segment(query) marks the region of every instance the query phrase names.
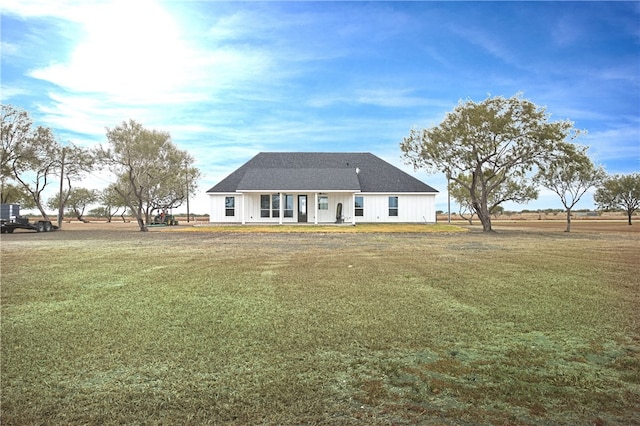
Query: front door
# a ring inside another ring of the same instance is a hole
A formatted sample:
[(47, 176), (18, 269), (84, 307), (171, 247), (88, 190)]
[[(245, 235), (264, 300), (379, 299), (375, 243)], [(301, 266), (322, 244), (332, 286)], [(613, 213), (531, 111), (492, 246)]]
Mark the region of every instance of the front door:
[(307, 221), (307, 195), (298, 195), (298, 222), (302, 222), (306, 223)]

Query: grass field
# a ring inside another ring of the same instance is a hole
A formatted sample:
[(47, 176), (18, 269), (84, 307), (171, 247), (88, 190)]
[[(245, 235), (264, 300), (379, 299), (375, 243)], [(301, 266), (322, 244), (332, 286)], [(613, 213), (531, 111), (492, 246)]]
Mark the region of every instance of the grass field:
[(575, 222), (572, 234), (562, 232), (563, 226), (505, 224), (490, 236), (470, 229), (415, 227), (342, 227), (282, 229), (288, 232), (206, 227), (162, 228), (143, 234), (128, 224), (104, 224), (91, 228), (82, 224), (64, 224), (62, 232), (3, 234), (1, 242), (1, 425), (119, 424), (320, 424), (325, 425), (394, 424), (617, 425), (640, 424), (640, 236), (637, 227), (601, 224), (594, 230)]

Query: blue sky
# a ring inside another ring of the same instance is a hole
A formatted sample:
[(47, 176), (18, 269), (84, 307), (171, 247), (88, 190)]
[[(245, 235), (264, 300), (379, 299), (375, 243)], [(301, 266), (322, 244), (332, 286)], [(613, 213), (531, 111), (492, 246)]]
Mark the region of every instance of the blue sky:
[[(27, 110), (38, 124), (51, 127), (60, 141), (89, 147), (106, 141), (105, 128), (118, 126), (123, 120), (134, 119), (148, 128), (168, 131), (177, 147), (191, 152), (203, 174), (198, 197), (191, 202), (191, 212), (202, 213), (209, 211), (205, 191), (260, 151), (339, 151), (372, 152), (440, 190), (436, 208), (447, 210), (446, 183), (443, 175), (415, 171), (402, 163), (399, 144), (410, 129), (435, 126), (463, 99), (483, 100), (489, 95), (511, 96), (519, 92), (539, 106), (546, 106), (553, 119), (569, 119), (589, 133), (577, 141), (590, 147), (590, 156), (610, 173), (640, 172), (640, 2), (241, 2), (124, 0), (120, 1), (64, 0), (3, 0), (1, 22), (2, 50), (1, 101)], [(563, 207), (556, 195), (543, 191), (539, 200), (525, 205), (505, 205), (512, 210)], [(108, 175), (95, 173), (82, 185), (99, 189), (108, 183)], [(578, 207), (593, 208), (593, 199), (588, 193)]]

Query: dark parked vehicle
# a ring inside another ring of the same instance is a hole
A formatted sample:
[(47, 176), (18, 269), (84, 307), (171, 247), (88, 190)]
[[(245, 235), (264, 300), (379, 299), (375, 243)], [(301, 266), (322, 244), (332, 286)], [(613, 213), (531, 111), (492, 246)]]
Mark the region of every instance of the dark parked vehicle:
[(40, 220), (30, 223), (27, 217), (20, 216), (19, 212), (20, 206), (17, 204), (0, 204), (0, 233), (13, 233), (15, 229), (33, 230), (37, 232), (47, 232), (56, 230), (59, 228), (54, 225), (48, 220)]

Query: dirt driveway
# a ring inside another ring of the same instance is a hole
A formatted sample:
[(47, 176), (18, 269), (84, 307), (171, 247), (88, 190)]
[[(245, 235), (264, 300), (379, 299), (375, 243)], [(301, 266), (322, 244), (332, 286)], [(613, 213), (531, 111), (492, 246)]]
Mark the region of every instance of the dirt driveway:
[[(57, 239), (100, 238), (124, 238), (125, 234), (130, 237), (132, 233), (140, 235), (145, 233), (140, 232), (137, 224), (133, 221), (128, 222), (116, 221), (109, 223), (102, 221), (92, 221), (85, 223), (74, 221), (62, 223), (61, 231), (54, 234), (39, 233), (23, 230), (16, 230), (14, 234), (3, 234), (2, 239), (16, 238), (20, 233), (19, 238), (49, 239), (53, 238)], [(640, 233), (640, 219), (636, 220), (630, 227), (625, 220), (619, 220), (577, 219), (572, 222), (571, 233), (612, 233), (635, 234)], [(567, 223), (563, 220), (493, 220), (493, 229), (499, 233), (507, 231), (542, 232), (556, 233), (565, 231)], [(195, 231), (193, 223), (176, 226), (165, 226), (149, 227), (149, 234), (166, 233), (173, 233), (187, 230), (191, 234)], [(468, 229), (473, 232), (481, 232), (482, 228), (477, 220), (472, 226), (465, 221), (453, 221), (452, 224)], [(212, 233), (221, 232), (218, 227), (201, 222), (196, 224), (195, 228), (203, 233)], [(30, 238), (22, 234), (31, 234)]]

